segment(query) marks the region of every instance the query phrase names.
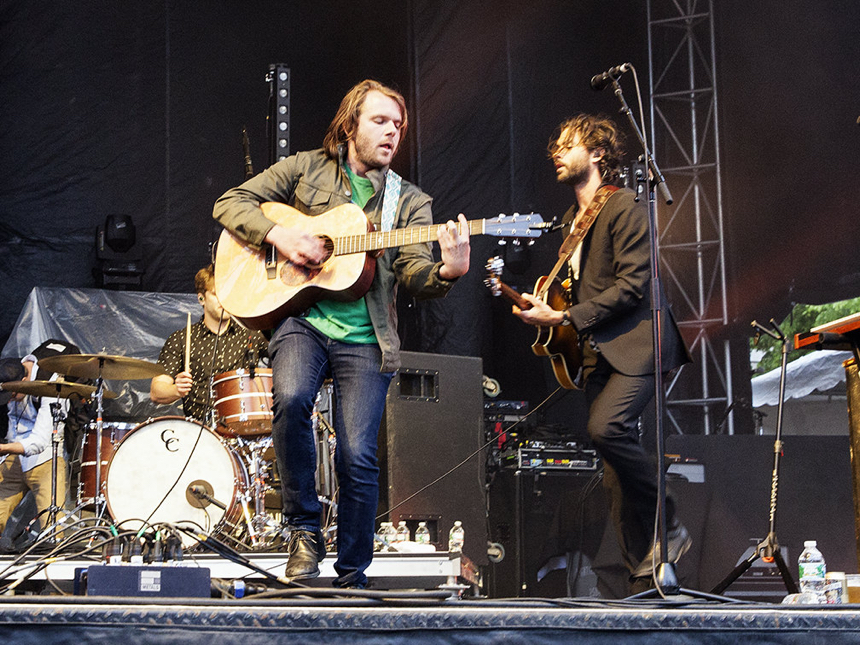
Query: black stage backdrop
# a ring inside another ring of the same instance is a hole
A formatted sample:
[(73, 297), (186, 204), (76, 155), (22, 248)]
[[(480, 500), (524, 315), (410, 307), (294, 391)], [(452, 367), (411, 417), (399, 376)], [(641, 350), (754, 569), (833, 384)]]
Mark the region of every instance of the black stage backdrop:
[[(616, 113), (618, 103), (609, 91), (594, 94), (587, 83), (592, 75), (620, 62), (634, 62), (647, 88), (647, 28), (644, 2), (543, 0), (526, 3), (480, 0), (438, 3), (431, 0), (315, 3), (266, 0), (250, 3), (203, 0), (125, 3), (90, 0), (68, 4), (37, 0), (5, 0), (0, 6), (0, 321), (0, 340), (6, 337), (33, 286), (93, 287), (95, 229), (110, 213), (132, 215), (146, 266), (143, 290), (187, 293), (219, 230), (210, 217), (213, 200), (243, 179), (242, 126), (248, 127), (255, 170), (262, 170), (268, 157), (265, 129), (268, 89), (264, 77), (270, 63), (285, 63), (292, 71), (291, 150), (316, 148), (343, 92), (368, 76), (399, 87), (410, 98), (412, 127), (396, 169), (435, 196), (434, 209), (439, 221), (463, 212), (470, 218), (534, 210), (549, 218), (563, 214), (572, 192), (556, 185), (544, 148), (556, 124), (576, 110)], [(743, 342), (750, 318), (783, 315), (791, 301), (817, 302), (857, 296), (860, 286), (856, 246), (860, 230), (853, 200), (858, 154), (858, 24), (860, 5), (829, 0), (754, 3), (728, 0), (717, 3), (717, 55), (732, 317)], [(474, 241), (473, 270), (444, 301), (402, 304), (402, 329), (407, 349), (483, 357), (485, 373), (501, 381), (503, 398), (539, 401), (554, 387), (544, 360), (531, 356), (532, 331), (510, 316), (508, 306), (491, 299), (482, 284), (483, 262), (497, 250), (493, 239)], [(508, 262), (523, 269), (510, 280), (526, 288), (552, 265), (559, 239), (556, 233), (522, 253), (507, 249)], [(624, 78), (625, 95), (633, 103), (633, 85)]]

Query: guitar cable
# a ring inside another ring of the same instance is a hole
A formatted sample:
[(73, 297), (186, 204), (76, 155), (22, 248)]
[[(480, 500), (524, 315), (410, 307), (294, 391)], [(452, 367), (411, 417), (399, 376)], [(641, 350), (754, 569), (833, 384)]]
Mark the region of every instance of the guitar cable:
[[(499, 439), (495, 436), (483, 444), (460, 462), (438, 477), (391, 507), (384, 513), (377, 516), (374, 520), (379, 520), (426, 490), (444, 479), (464, 465), (470, 460), (481, 453), (487, 448)], [(550, 401), (562, 388), (560, 385), (532, 410), (505, 430), (505, 433), (513, 429), (521, 423), (525, 421)]]

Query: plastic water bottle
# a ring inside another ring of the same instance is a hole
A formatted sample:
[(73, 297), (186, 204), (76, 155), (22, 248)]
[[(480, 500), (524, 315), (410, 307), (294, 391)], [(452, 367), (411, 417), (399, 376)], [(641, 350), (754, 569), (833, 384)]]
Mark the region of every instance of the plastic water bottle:
[(398, 524), (396, 531), (395, 540), (397, 542), (408, 542), (410, 538), (410, 532), (405, 520), (404, 522), (402, 519)]
[(396, 530), (394, 527), (392, 522), (385, 522), (383, 530), (383, 539), (386, 547), (388, 547), (396, 541)]
[(454, 524), (449, 533), (448, 551), (451, 553), (461, 553), (462, 551), (465, 537), (462, 522), (458, 520), (454, 522)]
[(391, 523), (389, 522), (381, 522), (375, 536), (375, 543), (376, 541), (375, 550), (378, 551), (383, 551), (387, 550), (390, 540), (390, 536), (388, 529)]
[(819, 603), (825, 603), (826, 565), (822, 554), (817, 548), (817, 541), (812, 540), (804, 542), (804, 549), (800, 555), (798, 561), (800, 585), (801, 593), (812, 593), (817, 597)]
[(430, 544), (430, 539), (429, 530), (426, 525), (426, 522), (419, 522), (418, 527), (415, 532), (415, 542), (422, 544)]

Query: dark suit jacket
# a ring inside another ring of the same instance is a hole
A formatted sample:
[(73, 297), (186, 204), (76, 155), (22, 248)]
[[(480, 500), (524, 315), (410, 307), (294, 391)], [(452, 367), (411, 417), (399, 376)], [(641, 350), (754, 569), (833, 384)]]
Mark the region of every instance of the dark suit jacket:
[[(642, 375), (654, 372), (653, 335), (652, 331), (650, 249), (648, 213), (646, 201), (635, 202), (633, 190), (620, 189), (610, 197), (583, 241), (579, 280), (572, 284), (573, 305), (569, 311), (574, 326), (581, 335), (589, 334), (599, 350), (616, 371), (628, 375)], [(661, 298), (663, 305), (662, 321), (663, 369), (669, 371), (691, 360), (665, 298)], [(576, 210), (574, 206), (564, 216), (564, 235), (568, 234)]]

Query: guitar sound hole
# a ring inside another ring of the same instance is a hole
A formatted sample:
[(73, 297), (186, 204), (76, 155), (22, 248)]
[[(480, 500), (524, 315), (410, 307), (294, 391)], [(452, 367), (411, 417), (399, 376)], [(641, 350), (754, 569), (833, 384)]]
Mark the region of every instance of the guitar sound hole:
[(325, 263), (333, 256), (334, 244), (331, 238), (327, 236), (319, 236), (323, 241), (326, 253), (322, 262), (318, 264), (308, 264), (301, 266), (292, 263), (288, 261), (281, 266), (280, 273), (280, 278), (283, 283), (288, 286), (295, 287), (301, 286), (313, 280), (321, 271)]
[(317, 236), (324, 242), (325, 255), (323, 259), (319, 264), (309, 263), (305, 266), (308, 268), (313, 269), (318, 271), (321, 270), (323, 265), (330, 259), (333, 254), (334, 248), (334, 244), (331, 238), (327, 236)]

